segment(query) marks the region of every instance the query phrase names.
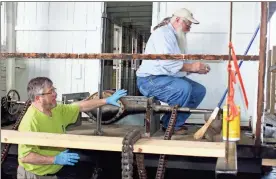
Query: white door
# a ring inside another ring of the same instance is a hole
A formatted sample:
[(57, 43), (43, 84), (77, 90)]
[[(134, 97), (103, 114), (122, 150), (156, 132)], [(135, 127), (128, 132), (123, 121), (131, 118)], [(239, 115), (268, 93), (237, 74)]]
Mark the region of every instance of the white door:
[[(119, 25), (114, 24), (114, 38), (113, 43), (113, 53), (122, 53), (122, 27), (118, 26)], [(121, 89), (122, 65), (122, 60), (114, 60), (113, 63), (113, 69), (115, 70), (116, 82), (116, 90)]]

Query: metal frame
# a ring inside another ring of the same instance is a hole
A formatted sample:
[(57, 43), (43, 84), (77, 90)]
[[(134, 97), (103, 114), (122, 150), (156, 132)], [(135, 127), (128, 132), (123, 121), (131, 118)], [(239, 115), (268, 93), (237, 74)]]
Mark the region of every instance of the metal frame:
[(266, 36), (267, 32), (268, 12), (268, 6), (267, 2), (261, 2), (261, 16), (260, 35), (260, 39), (259, 64), (258, 86), (258, 90), (257, 107), (257, 115), (256, 130), (255, 137), (256, 135), (255, 145), (260, 147), (261, 143), (261, 122), (264, 110), (264, 83), (265, 79), (266, 59), (266, 51), (267, 41)]
[[(106, 16), (107, 18), (106, 9), (106, 4), (104, 1), (103, 5), (102, 22), (102, 27), (103, 25), (102, 32), (102, 52), (105, 52), (106, 50), (106, 38), (105, 40), (106, 34), (107, 21)], [(98, 91), (99, 99), (101, 99), (102, 98), (103, 84), (104, 65), (104, 61), (101, 59), (99, 62), (99, 71), (98, 86)], [(97, 110), (97, 117), (96, 126), (95, 135), (103, 135), (102, 126), (101, 128), (102, 112), (101, 108), (100, 106)]]

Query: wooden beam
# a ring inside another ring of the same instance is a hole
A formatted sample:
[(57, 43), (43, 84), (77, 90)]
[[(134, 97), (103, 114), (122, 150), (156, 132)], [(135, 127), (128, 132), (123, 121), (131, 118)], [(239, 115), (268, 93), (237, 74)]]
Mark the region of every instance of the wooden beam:
[(257, 103), (257, 118), (255, 131), (255, 146), (260, 146), (261, 144), (261, 122), (263, 114), (264, 98), (264, 86), (265, 76), (266, 56), (266, 48), (267, 42), (266, 38), (267, 32), (267, 13), (268, 9), (267, 6), (267, 2), (261, 2), (261, 16), (260, 33), (260, 37), (259, 56), (259, 65), (258, 84)]
[[(85, 149), (94, 150), (111, 151), (122, 152), (122, 144), (123, 138), (121, 137), (90, 136), (81, 135), (63, 134), (59, 134), (36, 132), (22, 132), (10, 130), (1, 130), (1, 143), (22, 144), (35, 145), (40, 146), (59, 147), (70, 148)], [(141, 138), (134, 146), (134, 153), (141, 153), (161, 154), (170, 155), (192, 156), (205, 157), (225, 157), (225, 144), (221, 142), (206, 142), (190, 141), (168, 140), (163, 140), (147, 138)]]
[(262, 159), (262, 166), (275, 166), (276, 168), (276, 159)]

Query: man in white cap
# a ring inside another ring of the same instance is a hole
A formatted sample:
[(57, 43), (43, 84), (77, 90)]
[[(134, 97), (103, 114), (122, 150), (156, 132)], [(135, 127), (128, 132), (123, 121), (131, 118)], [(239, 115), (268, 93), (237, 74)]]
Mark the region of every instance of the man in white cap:
[[(189, 63), (181, 60), (144, 60), (137, 71), (137, 85), (140, 92), (145, 96), (150, 97), (154, 97), (159, 100), (166, 103), (171, 106), (177, 105), (184, 107), (197, 108), (205, 96), (206, 90), (204, 86), (186, 77), (187, 73), (207, 74), (210, 69), (208, 65), (200, 62)], [(192, 24), (199, 24), (199, 22), (194, 19), (193, 15), (189, 10), (182, 8), (175, 12), (171, 18), (165, 18), (160, 24), (156, 26), (147, 43), (145, 51), (145, 54), (183, 54), (187, 52), (187, 46), (186, 35), (190, 30)], [(178, 113), (177, 120), (174, 130), (176, 134), (186, 134), (187, 127), (184, 127), (185, 122), (190, 115), (190, 113)], [(164, 130), (168, 127), (168, 123), (170, 118), (170, 113), (167, 113), (162, 117), (163, 129)]]

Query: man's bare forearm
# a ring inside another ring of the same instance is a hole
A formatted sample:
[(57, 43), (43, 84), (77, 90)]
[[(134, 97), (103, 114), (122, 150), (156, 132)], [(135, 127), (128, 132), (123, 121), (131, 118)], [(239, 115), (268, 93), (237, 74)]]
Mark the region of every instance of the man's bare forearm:
[(83, 112), (89, 111), (95, 108), (97, 108), (106, 104), (106, 99), (90, 99), (92, 100), (87, 100), (76, 102), (80, 107), (80, 111)]
[(182, 67), (181, 71), (187, 72), (191, 72), (189, 73), (194, 72), (193, 64), (184, 63)]
[(44, 156), (36, 153), (30, 152), (28, 155), (20, 159), (22, 161), (20, 162), (26, 163), (40, 165), (47, 165), (52, 164), (54, 163), (55, 157), (53, 156)]

